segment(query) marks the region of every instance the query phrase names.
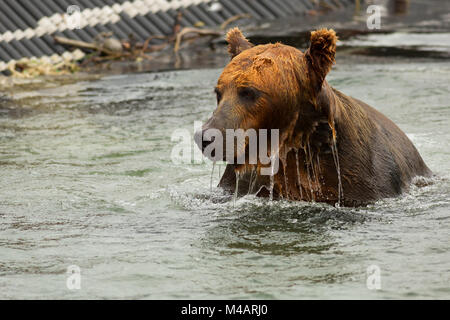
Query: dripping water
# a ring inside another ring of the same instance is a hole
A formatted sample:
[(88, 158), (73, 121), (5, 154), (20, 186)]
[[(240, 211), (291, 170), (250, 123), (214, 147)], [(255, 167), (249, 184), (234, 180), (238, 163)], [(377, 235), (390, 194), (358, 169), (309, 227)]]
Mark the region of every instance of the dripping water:
[(343, 197), (343, 190), (341, 180), (340, 166), (339, 163), (338, 151), (335, 138), (334, 140), (333, 138), (333, 142), (331, 146), (333, 157), (335, 165), (337, 171), (338, 181), (338, 199), (337, 206), (339, 207), (341, 204), (341, 200)]
[(297, 177), (299, 187), (300, 195), (300, 199), (303, 199), (302, 191), (301, 180), (299, 164), (298, 149), (296, 149), (295, 152), (296, 159)]
[(310, 166), (311, 161), (307, 161), (310, 160), (310, 156), (309, 152), (310, 148), (309, 146), (309, 142), (307, 142), (307, 145), (308, 153), (306, 149), (304, 149), (306, 157), (305, 156), (306, 165), (307, 177), (310, 193), (310, 199), (313, 201), (315, 201), (315, 199), (311, 181), (310, 172), (309, 166)]
[(282, 162), (283, 166), (284, 182), (285, 184), (286, 198), (289, 199), (288, 189), (288, 185), (287, 168), (287, 163), (286, 165), (287, 159), (285, 158)]
[(278, 149), (277, 153), (272, 156), (271, 157), (271, 167), (270, 184), (270, 196), (269, 198), (271, 202), (273, 199), (274, 180), (274, 176), (275, 174), (274, 170), (274, 165), (276, 157), (278, 157), (278, 153), (279, 151)]
[(274, 176), (275, 175), (271, 174), (270, 179), (270, 193), (269, 200), (271, 201), (273, 200), (273, 196), (274, 180)]
[(212, 170), (210, 178), (210, 191), (212, 191), (212, 186), (213, 178), (214, 170), (216, 162), (217, 161), (213, 161)]
[(312, 176), (311, 179), (312, 180), (318, 184), (318, 173), (317, 168), (314, 163), (313, 154), (311, 151), (311, 148), (309, 143), (307, 144), (308, 152), (308, 161), (310, 165), (311, 169)]
[(316, 156), (317, 162), (317, 166), (319, 174), (321, 170), (320, 165), (319, 153), (318, 152)]
[(252, 191), (255, 183), (256, 183), (257, 176), (256, 167), (253, 167), (252, 169), (250, 178), (249, 182), (249, 186), (248, 193), (246, 194), (251, 194)]
[(317, 153), (316, 156), (317, 165), (316, 168), (316, 181), (318, 186), (318, 190), (320, 195), (323, 196), (322, 190), (321, 189), (320, 178), (320, 174), (321, 170), (320, 165), (319, 153)]
[(314, 193), (313, 191), (310, 175), (309, 165), (307, 162), (306, 165), (307, 177), (310, 193), (310, 199), (313, 201), (315, 201)]
[(233, 207), (235, 207), (237, 197), (238, 193), (239, 184), (240, 174), (239, 172), (235, 171), (236, 176), (236, 180), (235, 191), (233, 199)]

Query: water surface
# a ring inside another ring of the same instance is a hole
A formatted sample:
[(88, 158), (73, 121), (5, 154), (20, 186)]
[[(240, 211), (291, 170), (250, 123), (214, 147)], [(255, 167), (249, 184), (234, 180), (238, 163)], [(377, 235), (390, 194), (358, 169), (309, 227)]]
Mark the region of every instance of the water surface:
[[(299, 299), (312, 298), (450, 298), (450, 255), (449, 251), (450, 205), (449, 121), (450, 117), (450, 62), (380, 64), (342, 64), (338, 63), (327, 79), (335, 87), (374, 106), (393, 120), (406, 132), (437, 177), (422, 187), (413, 185), (409, 193), (395, 199), (386, 199), (364, 208), (336, 208), (322, 204), (274, 202), (249, 196), (239, 199), (235, 204), (217, 188), (210, 189), (211, 161), (200, 164), (174, 164), (169, 157), (175, 142), (170, 139), (175, 129), (185, 128), (193, 135), (193, 121), (207, 119), (215, 106), (213, 88), (220, 69), (108, 76), (96, 81), (85, 81), (33, 90), (20, 90), (0, 101), (0, 298), (61, 298), (65, 299), (92, 298), (196, 299), (211, 298)], [(70, 290), (66, 287), (67, 269), (71, 264), (81, 267), (81, 290)], [(372, 265), (379, 266), (381, 273), (381, 290), (368, 290), (366, 283), (366, 269)], [(219, 171), (217, 167), (213, 177), (214, 185), (219, 181)]]

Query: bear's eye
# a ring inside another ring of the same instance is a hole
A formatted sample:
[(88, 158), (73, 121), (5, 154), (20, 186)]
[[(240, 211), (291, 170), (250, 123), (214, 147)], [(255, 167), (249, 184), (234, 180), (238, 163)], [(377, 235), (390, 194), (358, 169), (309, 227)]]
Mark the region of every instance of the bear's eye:
[(247, 101), (252, 101), (256, 100), (258, 93), (256, 89), (249, 87), (243, 87), (238, 89), (238, 93), (239, 97)]
[(222, 95), (218, 88), (215, 88), (214, 91), (216, 93), (217, 103), (218, 105), (222, 97)]

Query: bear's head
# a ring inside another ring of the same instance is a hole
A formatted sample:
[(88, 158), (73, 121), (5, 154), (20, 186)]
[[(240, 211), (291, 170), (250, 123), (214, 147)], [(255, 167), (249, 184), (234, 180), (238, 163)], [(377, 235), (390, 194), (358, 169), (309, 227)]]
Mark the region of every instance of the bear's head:
[[(225, 129), (256, 129), (279, 129), (280, 140), (296, 140), (298, 144), (317, 123), (317, 119), (330, 119), (332, 104), (320, 103), (327, 95), (327, 85), (325, 79), (335, 60), (335, 54), (337, 37), (334, 31), (325, 29), (315, 31), (311, 33), (311, 43), (305, 54), (293, 47), (278, 43), (254, 46), (242, 34), (238, 28), (233, 28), (227, 34), (228, 50), (231, 57), (230, 63), (226, 66), (218, 80), (215, 90), (217, 97), (217, 107), (212, 116), (204, 125), (201, 132), (196, 132), (196, 140), (203, 151), (212, 142), (204, 136), (205, 132), (212, 129), (219, 131), (226, 137)], [(246, 145), (233, 149), (236, 158), (239, 153), (245, 152)], [(226, 143), (223, 143), (225, 154), (231, 151), (226, 151)]]

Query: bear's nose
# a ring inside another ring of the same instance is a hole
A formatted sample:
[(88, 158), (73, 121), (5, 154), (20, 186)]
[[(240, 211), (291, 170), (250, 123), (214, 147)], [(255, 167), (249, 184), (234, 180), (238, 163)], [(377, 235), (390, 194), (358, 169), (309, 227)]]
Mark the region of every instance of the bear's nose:
[(206, 140), (203, 139), (205, 130), (199, 130), (195, 132), (194, 137), (194, 141), (195, 141), (197, 145), (202, 151), (203, 152), (205, 148), (215, 140), (215, 137), (213, 136), (210, 141)]

